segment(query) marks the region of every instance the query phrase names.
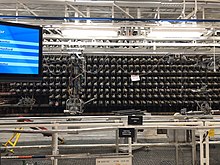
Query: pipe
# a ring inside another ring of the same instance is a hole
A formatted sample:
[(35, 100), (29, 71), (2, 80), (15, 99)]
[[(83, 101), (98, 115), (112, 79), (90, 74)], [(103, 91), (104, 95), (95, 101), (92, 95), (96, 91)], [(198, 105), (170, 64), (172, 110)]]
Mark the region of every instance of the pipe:
[[(153, 47), (214, 47), (214, 46), (218, 47), (220, 45), (217, 43), (199, 43), (195, 42), (179, 43), (168, 42), (164, 43), (156, 42), (144, 42), (130, 43), (126, 43), (108, 42), (102, 42), (96, 41), (98, 42), (80, 42), (80, 45), (83, 46), (118, 46), (142, 46), (142, 47), (146, 46)], [(79, 42), (77, 41), (64, 41), (60, 42), (43, 42), (43, 45), (47, 46), (50, 45), (59, 45), (78, 46), (79, 44)]]
[[(18, 127), (16, 126), (23, 127), (50, 127), (55, 126), (64, 127), (62, 126), (69, 127), (90, 127), (99, 126), (103, 126), (103, 123), (83, 123), (76, 124), (78, 123), (72, 124), (73, 123), (60, 124), (58, 123), (54, 124), (50, 124), (26, 123), (15, 123), (15, 125), (10, 125), (11, 127), (13, 126)], [(203, 123), (197, 122), (162, 122), (154, 121), (156, 122), (149, 123), (145, 123), (141, 126), (135, 126), (138, 127), (155, 127), (153, 128), (164, 126), (164, 125), (173, 126), (171, 125), (176, 126), (180, 125), (182, 126), (193, 125), (193, 126), (197, 125), (198, 126), (202, 124)], [(95, 130), (100, 128), (103, 129), (107, 128), (108, 130), (107, 126), (112, 126), (112, 129), (117, 128), (125, 125), (122, 123), (105, 123), (105, 125), (106, 127), (84, 128), (87, 129), (91, 129)], [(7, 122), (6, 125), (0, 125), (0, 128), (8, 128)], [(79, 129), (72, 129), (73, 132), (79, 131), (84, 130), (81, 128)], [(0, 132), (3, 132), (7, 130), (5, 130), (0, 130)], [(26, 132), (26, 133), (30, 132), (28, 131), (30, 130), (23, 130), (28, 132)], [(71, 131), (71, 129), (67, 129), (70, 131)], [(37, 133), (36, 130), (35, 133)]]
[[(58, 143), (58, 133), (56, 132), (57, 133), (53, 133), (52, 136), (52, 155), (58, 155), (59, 154)], [(57, 159), (53, 157), (51, 160), (52, 160), (52, 165), (58, 165), (58, 159)], [(52, 128), (56, 130), (59, 128), (56, 126), (54, 127)]]
[(0, 147), (0, 165), (1, 165), (1, 161), (2, 157), (1, 152), (2, 154), (2, 147)]
[(209, 151), (210, 153), (209, 148), (209, 136), (207, 135), (205, 139), (205, 155), (206, 159), (205, 157), (206, 161), (206, 165), (209, 165)]
[[(71, 148), (88, 147), (113, 147), (113, 148), (117, 145), (115, 144), (78, 144), (74, 145), (60, 145), (57, 147), (62, 148)], [(130, 145), (133, 147), (148, 147), (165, 146), (174, 146), (177, 144), (175, 143), (135, 143)], [(37, 148), (49, 148), (52, 146), (50, 145), (35, 145), (31, 146), (13, 146), (15, 147), (10, 146), (6, 147), (1, 147), (4, 149), (20, 149)], [(189, 143), (178, 143), (179, 146), (190, 146), (193, 144)], [(128, 144), (118, 144), (118, 147), (128, 147)]]
[[(214, 72), (216, 72), (216, 47), (214, 45), (213, 50), (213, 58), (214, 68)], [(214, 43), (216, 43), (215, 40)]]
[(204, 150), (203, 137), (203, 132), (204, 131), (200, 130), (200, 143), (199, 141), (200, 147), (200, 164), (203, 165), (204, 165)]
[(28, 159), (41, 158), (47, 158), (47, 156), (45, 155), (30, 155), (26, 156), (3, 156), (2, 159)]
[(174, 134), (175, 144), (175, 159), (176, 165), (179, 165), (179, 154), (178, 141), (178, 137), (177, 130), (174, 130)]
[(196, 165), (196, 141), (195, 134), (195, 130), (192, 130), (192, 136), (191, 134), (192, 138), (192, 165)]
[[(52, 122), (28, 122), (30, 123), (24, 122), (18, 122), (0, 123), (0, 127), (6, 125), (8, 126), (13, 125), (11, 126), (16, 125), (21, 125), (19, 124), (23, 125), (36, 124), (41, 124), (39, 125), (44, 124), (42, 125), (47, 124), (51, 124), (55, 122), (50, 121)], [(76, 125), (83, 124), (81, 125), (86, 125), (86, 124), (90, 126), (94, 124), (94, 122), (94, 121), (88, 122), (90, 121), (83, 121), (85, 122), (81, 121), (77, 122), (72, 121), (69, 121), (65, 122), (57, 122), (57, 124), (74, 124), (74, 127), (76, 123)], [(111, 123), (122, 123), (122, 121), (95, 121), (95, 123), (98, 123), (99, 126), (100, 123), (100, 125), (107, 124), (107, 125)], [(96, 125), (94, 125), (96, 126), (98, 126)]]
[[(113, 123), (109, 122), (111, 123), (78, 123), (80, 124), (74, 123), (75, 124), (71, 123), (68, 123), (64, 124), (56, 123), (56, 126), (64, 126), (69, 127), (67, 126), (71, 127), (69, 126), (76, 127), (86, 127), (101, 126), (105, 125), (106, 126), (123, 126), (123, 123)], [(11, 126), (27, 127), (48, 127), (55, 126), (54, 124), (50, 123), (51, 124), (39, 123), (35, 123), (31, 122), (33, 123), (15, 123), (14, 125), (10, 125)], [(6, 122), (3, 126), (1, 123), (0, 128), (3, 127), (7, 127), (7, 128), (9, 127), (9, 124), (8, 126)]]
[(1, 133), (8, 133), (12, 132), (23, 133), (46, 133), (44, 134), (51, 133), (58, 133), (56, 132), (63, 133), (75, 133), (77, 134), (81, 132), (101, 131), (106, 130), (114, 130), (120, 128), (127, 128), (144, 129), (172, 129), (189, 130), (197, 130), (202, 129), (206, 130), (207, 129), (216, 128), (220, 129), (220, 126), (203, 126), (205, 127), (197, 126), (183, 126), (179, 125), (175, 126), (165, 126), (154, 125), (150, 126), (132, 126), (110, 127), (105, 127), (89, 128), (77, 129), (73, 129), (55, 130), (22, 130), (10, 129), (0, 130)]
[(101, 131), (106, 130), (114, 130), (120, 128), (127, 128), (144, 129), (172, 129), (189, 130), (197, 130), (201, 129), (205, 130), (212, 129), (220, 129), (220, 126), (193, 126), (189, 126), (191, 124), (188, 124), (188, 126), (183, 126), (177, 124), (177, 126), (162, 126), (158, 125), (146, 126), (132, 126), (110, 127), (104, 127), (90, 128), (78, 129), (74, 129), (56, 130), (22, 130), (10, 129), (0, 130), (1, 133), (8, 133), (12, 132), (23, 133), (46, 133), (44, 134), (51, 133), (49, 134), (56, 133), (75, 133), (77, 134), (81, 132)]
[(115, 137), (115, 141), (116, 149), (116, 153), (119, 153), (119, 130), (117, 128), (116, 130), (115, 134), (116, 132)]
[(17, 16), (2, 15), (1, 14), (0, 19), (33, 19), (54, 20), (69, 20), (74, 21), (72, 20), (87, 21), (87, 20), (94, 21), (122, 21), (139, 22), (171, 22), (175, 23), (180, 22), (220, 22), (220, 20), (206, 19), (149, 19), (125, 18), (109, 18), (99, 17), (101, 18), (93, 17), (89, 17), (91, 18), (85, 17), (59, 17), (41, 16)]
[(194, 15), (195, 20), (197, 18), (197, 14), (198, 10), (197, 0), (195, 0), (195, 6), (194, 11), (195, 9)]
[(131, 155), (132, 155), (132, 138), (130, 136), (128, 139), (128, 154)]
[(44, 158), (54, 158), (58, 159), (67, 158), (105, 158), (109, 157), (114, 158), (129, 157), (131, 156), (125, 153), (121, 153), (115, 154), (116, 153), (104, 154), (91, 154), (87, 153), (85, 154), (73, 154), (57, 155), (30, 155), (14, 156), (3, 156), (2, 159), (27, 159)]
[[(107, 119), (111, 118), (115, 119), (116, 118), (121, 118), (119, 119), (126, 118), (127, 120), (127, 116), (123, 115), (119, 116), (120, 115), (110, 115), (106, 116), (67, 116), (51, 117), (8, 117), (0, 118), (0, 120), (15, 120), (17, 121), (19, 119), (23, 120), (24, 119), (31, 119), (35, 120), (40, 119), (50, 119), (50, 120), (54, 119), (58, 120), (56, 119), (74, 119), (78, 120), (83, 119)], [(151, 118), (163, 118), (172, 117), (173, 119), (173, 115), (169, 116), (164, 116), (160, 115), (154, 116), (149, 115), (145, 115), (144, 117)]]
[(0, 147), (3, 149), (23, 149), (36, 148), (49, 148), (52, 146), (50, 145), (33, 145), (31, 146), (14, 146)]

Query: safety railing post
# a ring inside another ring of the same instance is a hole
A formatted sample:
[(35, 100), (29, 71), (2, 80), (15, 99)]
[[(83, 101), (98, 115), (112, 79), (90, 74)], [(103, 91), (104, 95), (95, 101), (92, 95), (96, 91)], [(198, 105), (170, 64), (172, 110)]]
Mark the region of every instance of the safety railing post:
[(0, 165), (1, 165), (1, 158), (2, 148), (0, 146)]
[[(58, 145), (58, 133), (56, 132), (54, 133), (52, 133), (52, 155), (55, 156), (59, 154)], [(52, 157), (52, 165), (58, 165), (58, 159), (56, 157)], [(59, 127), (55, 126), (53, 128), (54, 130), (58, 130), (56, 129)]]
[(116, 146), (116, 153), (119, 153), (119, 131), (120, 130), (116, 129), (116, 136), (115, 134), (116, 138), (116, 142), (115, 140)]
[(192, 130), (191, 134), (192, 133), (191, 137), (192, 135), (192, 165), (196, 165), (196, 141), (195, 134), (195, 130)]
[(132, 138), (130, 136), (128, 139), (129, 150), (128, 148), (129, 155), (132, 155)]

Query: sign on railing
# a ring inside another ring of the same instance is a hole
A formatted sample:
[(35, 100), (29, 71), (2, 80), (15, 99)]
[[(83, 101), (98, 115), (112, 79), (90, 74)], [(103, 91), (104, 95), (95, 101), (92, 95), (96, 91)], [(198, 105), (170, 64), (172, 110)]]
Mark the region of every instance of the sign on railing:
[(118, 158), (112, 157), (114, 158), (97, 158), (96, 161), (96, 165), (132, 165), (132, 157)]

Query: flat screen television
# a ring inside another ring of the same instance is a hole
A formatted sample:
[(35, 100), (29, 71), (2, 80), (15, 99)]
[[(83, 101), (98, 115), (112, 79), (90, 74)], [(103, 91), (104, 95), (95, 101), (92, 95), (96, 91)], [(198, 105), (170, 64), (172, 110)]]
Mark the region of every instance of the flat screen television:
[(13, 81), (17, 81), (42, 80), (42, 27), (38, 26), (28, 25), (16, 23), (2, 22), (0, 20), (0, 81), (3, 82)]

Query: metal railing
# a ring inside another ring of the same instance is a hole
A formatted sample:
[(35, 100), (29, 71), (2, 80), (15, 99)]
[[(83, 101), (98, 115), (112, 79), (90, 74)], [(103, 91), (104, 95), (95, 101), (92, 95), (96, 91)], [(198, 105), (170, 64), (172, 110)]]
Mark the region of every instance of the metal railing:
[[(40, 148), (45, 148), (52, 147), (52, 155), (45, 155), (40, 158), (47, 158), (51, 159), (53, 165), (58, 165), (58, 159), (70, 158), (89, 157), (87, 158), (95, 157), (110, 156), (114, 156), (118, 157), (125, 156), (118, 153), (120, 147), (127, 147), (129, 152), (125, 155), (132, 155), (132, 147), (155, 146), (174, 146), (176, 149), (176, 162), (178, 165), (178, 146), (192, 146), (192, 164), (195, 165), (196, 163), (196, 145), (199, 145), (200, 153), (200, 165), (209, 165), (209, 145), (213, 143), (214, 144), (220, 143), (220, 141), (209, 141), (208, 131), (211, 129), (220, 129), (220, 120), (211, 120), (185, 121), (169, 121), (165, 118), (163, 122), (157, 119), (151, 120), (144, 120), (143, 125), (127, 125), (126, 116), (121, 116), (115, 120), (115, 116), (112, 117), (100, 117), (99, 119), (95, 118), (94, 122), (72, 121), (58, 121), (44, 122), (20, 123), (14, 122), (4, 123), (0, 123), (0, 133), (16, 133), (14, 132), (29, 134), (52, 134), (52, 140), (51, 145), (40, 145), (7, 147), (8, 150), (12, 148), (17, 149)], [(133, 128), (136, 130), (164, 129), (169, 130), (187, 130), (191, 131), (191, 142), (178, 142), (177, 136), (175, 136), (174, 142), (142, 143), (132, 143), (132, 139), (128, 138), (128, 144), (119, 144), (118, 128)], [(85, 132), (99, 132), (101, 131), (115, 131), (116, 133), (112, 135), (115, 139), (115, 143), (111, 144), (86, 144), (64, 145), (58, 145), (58, 135), (62, 134), (67, 133), (79, 134)], [(109, 155), (104, 154), (99, 155), (83, 154), (73, 154), (59, 155), (59, 148), (75, 148), (77, 147), (113, 147), (116, 149), (116, 153), (113, 153)], [(2, 159), (21, 159), (25, 157), (20, 156), (9, 157), (11, 156), (2, 156)], [(48, 127), (48, 130), (31, 130), (26, 128), (33, 127), (43, 127)], [(23, 127), (23, 130), (19, 130), (12, 128), (6, 128), (10, 126), (11, 127)], [(73, 127), (76, 129), (59, 129), (62, 127)], [(199, 139), (200, 140), (196, 141), (195, 133), (199, 133)], [(26, 157), (31, 159), (38, 158), (38, 156), (27, 156)], [(6, 146), (1, 148), (6, 149)], [(89, 119), (86, 116), (85, 119)], [(82, 119), (85, 117), (81, 117)], [(112, 118), (112, 120), (108, 119)]]

